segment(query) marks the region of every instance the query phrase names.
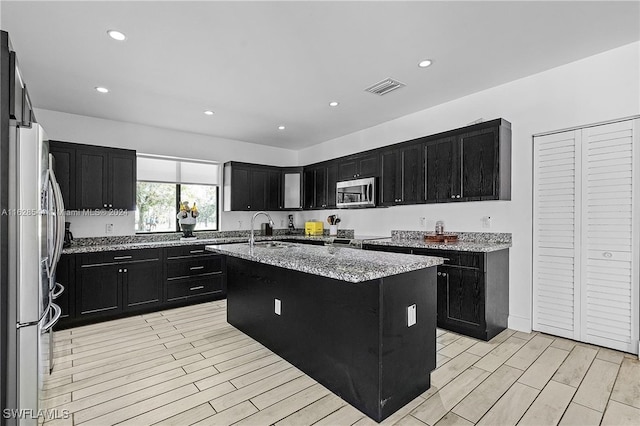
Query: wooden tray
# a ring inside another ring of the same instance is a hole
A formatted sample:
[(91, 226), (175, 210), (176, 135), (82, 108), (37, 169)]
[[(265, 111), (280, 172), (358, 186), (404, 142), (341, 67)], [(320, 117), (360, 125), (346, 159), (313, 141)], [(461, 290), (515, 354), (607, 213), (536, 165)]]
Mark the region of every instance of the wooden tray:
[(425, 242), (430, 243), (436, 242), (441, 243), (453, 243), (457, 242), (458, 238), (458, 236), (453, 234), (445, 234), (441, 235), (425, 235), (424, 240)]

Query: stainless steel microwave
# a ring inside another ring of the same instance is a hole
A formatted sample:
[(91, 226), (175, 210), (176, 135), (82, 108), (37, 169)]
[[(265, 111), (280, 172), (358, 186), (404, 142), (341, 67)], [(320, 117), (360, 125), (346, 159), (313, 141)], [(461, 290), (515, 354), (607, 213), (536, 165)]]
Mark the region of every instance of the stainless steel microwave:
[(337, 182), (336, 187), (336, 204), (338, 208), (361, 207), (375, 207), (375, 194), (376, 192), (375, 177), (367, 178)]

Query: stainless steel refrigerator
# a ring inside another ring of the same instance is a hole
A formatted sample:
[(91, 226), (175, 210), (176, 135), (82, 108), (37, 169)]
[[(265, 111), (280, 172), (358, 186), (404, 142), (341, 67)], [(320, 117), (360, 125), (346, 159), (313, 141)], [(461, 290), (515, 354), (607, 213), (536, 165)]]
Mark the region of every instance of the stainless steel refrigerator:
[(9, 330), (7, 334), (8, 352), (7, 408), (22, 410), (17, 418), (8, 421), (23, 426), (37, 424), (41, 400), (43, 396), (42, 387), (43, 381), (53, 367), (52, 351), (53, 347), (52, 328), (60, 316), (61, 310), (53, 301), (63, 290), (55, 284), (56, 266), (61, 254), (64, 235), (64, 209), (61, 193), (54, 174), (46, 136), (40, 125), (34, 123), (31, 127), (11, 127), (9, 137), (9, 182), (8, 270), (9, 274), (8, 305)]

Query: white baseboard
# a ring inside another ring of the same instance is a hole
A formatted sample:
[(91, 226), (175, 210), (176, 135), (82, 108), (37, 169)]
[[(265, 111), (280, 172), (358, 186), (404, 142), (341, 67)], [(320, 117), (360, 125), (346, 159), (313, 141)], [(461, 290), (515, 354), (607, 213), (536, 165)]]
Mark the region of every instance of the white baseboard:
[(532, 323), (530, 318), (525, 318), (512, 315), (509, 315), (508, 320), (508, 328), (514, 330), (529, 333), (532, 331)]

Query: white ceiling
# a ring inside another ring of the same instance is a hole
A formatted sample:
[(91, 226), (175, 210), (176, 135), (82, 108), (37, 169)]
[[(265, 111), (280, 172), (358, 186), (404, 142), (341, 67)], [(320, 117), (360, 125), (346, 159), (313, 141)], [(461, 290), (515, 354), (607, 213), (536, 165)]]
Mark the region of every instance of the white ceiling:
[[(81, 1), (65, 2), (1, 1), (1, 25), (10, 35), (35, 107), (95, 117), (150, 125), (293, 149), (299, 149), (344, 135), (426, 108), (632, 42), (640, 39), (640, 2), (519, 2), (435, 2), (431, 1), (327, 2), (288, 1), (284, 2)], [(382, 97), (365, 92), (365, 88), (389, 76), (408, 86)], [(123, 31), (128, 37), (125, 42), (115, 42), (106, 35), (108, 28)], [(417, 68), (418, 61), (427, 57), (435, 61), (429, 69)], [(94, 86), (106, 86), (112, 91), (106, 95), (96, 93)], [(341, 103), (336, 109), (327, 105), (334, 99)], [(207, 108), (216, 112), (212, 117), (202, 114)]]

